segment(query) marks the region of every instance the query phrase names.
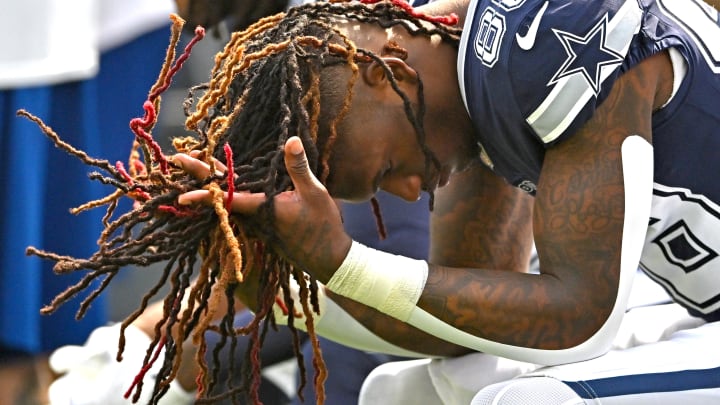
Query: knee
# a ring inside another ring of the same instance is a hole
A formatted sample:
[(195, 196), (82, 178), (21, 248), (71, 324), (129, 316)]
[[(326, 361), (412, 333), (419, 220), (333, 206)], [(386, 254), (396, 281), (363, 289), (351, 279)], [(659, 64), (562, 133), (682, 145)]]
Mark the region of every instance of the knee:
[(473, 398), (471, 405), (523, 405), (527, 404), (550, 405), (578, 405), (585, 404), (581, 397), (574, 392), (570, 387), (556, 379), (548, 377), (525, 377), (494, 384), (486, 387), (479, 391)]

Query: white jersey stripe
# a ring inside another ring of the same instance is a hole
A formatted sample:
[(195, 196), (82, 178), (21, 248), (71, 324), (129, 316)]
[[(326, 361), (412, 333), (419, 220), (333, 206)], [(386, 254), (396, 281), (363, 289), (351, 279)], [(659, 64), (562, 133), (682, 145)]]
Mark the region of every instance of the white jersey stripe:
[[(459, 46), (460, 52), (458, 52), (457, 65), (458, 82), (463, 102), (468, 113), (470, 113), (467, 102), (465, 84), (465, 57), (466, 53), (463, 50), (467, 49), (467, 45), (471, 31), (474, 16), (469, 12), (464, 23)], [(472, 0), (467, 10), (474, 10), (478, 1), (479, 0)]]
[[(582, 108), (595, 93), (589, 84), (579, 75), (571, 75), (558, 80), (549, 95), (541, 104), (527, 119), (528, 124), (532, 127), (544, 143), (550, 143), (559, 137), (567, 128)], [(627, 0), (612, 19), (607, 22), (607, 45), (623, 55), (627, 54), (628, 49), (633, 37), (638, 31), (641, 23), (642, 11), (635, 0)], [(601, 78), (603, 82), (617, 67), (617, 65), (603, 68)]]

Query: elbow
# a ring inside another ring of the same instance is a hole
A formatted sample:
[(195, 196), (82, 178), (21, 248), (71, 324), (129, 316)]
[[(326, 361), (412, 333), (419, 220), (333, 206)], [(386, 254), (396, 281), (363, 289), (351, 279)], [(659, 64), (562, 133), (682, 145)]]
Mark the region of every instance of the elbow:
[(612, 347), (625, 311), (615, 308), (606, 316), (601, 324), (593, 328), (594, 332), (583, 334), (585, 336), (568, 343), (565, 347), (553, 350), (539, 350), (534, 362), (538, 364), (549, 365), (554, 365), (584, 361), (592, 359), (606, 354)]

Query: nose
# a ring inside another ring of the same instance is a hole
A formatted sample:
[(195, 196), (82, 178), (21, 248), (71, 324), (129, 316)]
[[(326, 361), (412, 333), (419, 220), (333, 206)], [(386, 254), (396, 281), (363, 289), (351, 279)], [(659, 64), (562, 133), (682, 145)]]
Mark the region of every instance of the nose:
[(397, 196), (409, 202), (415, 202), (421, 198), (422, 186), (422, 180), (420, 176), (412, 175), (411, 176), (397, 177), (386, 177), (380, 184), (380, 189)]

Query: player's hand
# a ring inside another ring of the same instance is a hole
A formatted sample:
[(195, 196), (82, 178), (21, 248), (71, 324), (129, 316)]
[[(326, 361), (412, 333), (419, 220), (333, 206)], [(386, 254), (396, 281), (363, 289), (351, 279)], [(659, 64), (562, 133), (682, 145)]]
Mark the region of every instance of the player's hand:
[[(202, 160), (205, 152), (196, 150), (186, 154), (180, 153), (172, 156), (172, 162), (197, 179), (203, 179), (208, 177), (211, 169), (209, 164)], [(238, 284), (235, 293), (235, 297), (247, 307), (254, 311), (258, 311), (257, 300), (261, 272), (252, 270), (247, 272), (243, 282)], [(178, 203), (188, 205), (199, 203), (208, 205), (212, 205), (212, 198), (210, 193), (206, 190), (195, 190), (179, 196)], [(215, 168), (216, 176), (222, 177), (227, 171), (227, 166), (213, 157), (212, 161)], [(243, 195), (250, 197), (251, 193), (244, 192), (240, 193), (235, 193), (234, 196)], [(265, 201), (264, 196), (258, 194), (260, 201)], [(236, 312), (239, 312), (240, 306), (236, 303)], [(227, 193), (225, 193), (225, 198), (227, 198)]]
[(292, 137), (285, 143), (285, 165), (295, 187), (295, 191), (285, 192), (275, 197), (275, 211), (279, 230), (283, 236), (283, 241), (287, 248), (287, 254), (290, 259), (302, 265), (302, 269), (311, 274), (321, 282), (326, 283), (345, 258), (353, 241), (345, 231), (337, 202), (332, 199), (324, 185), (313, 174), (308, 163), (302, 142), (298, 137)]
[[(279, 193), (274, 200), (275, 218), (275, 235), (282, 243), (283, 249), (282, 254), (305, 271), (311, 274), (321, 282), (327, 282), (346, 256), (352, 241), (345, 231), (341, 219), (339, 208), (326, 189), (313, 174), (309, 167), (302, 143), (298, 137), (291, 137), (285, 145), (285, 163), (296, 190)], [(231, 207), (232, 212), (248, 215), (253, 215), (266, 200), (266, 196), (261, 193), (238, 192), (233, 195)], [(172, 160), (186, 171), (197, 178), (205, 178), (210, 173), (209, 165), (188, 155), (177, 154)], [(178, 202), (185, 205), (198, 203), (211, 204), (213, 199), (207, 190), (195, 190), (179, 195)], [(224, 170), (224, 166), (216, 162), (216, 170)]]

